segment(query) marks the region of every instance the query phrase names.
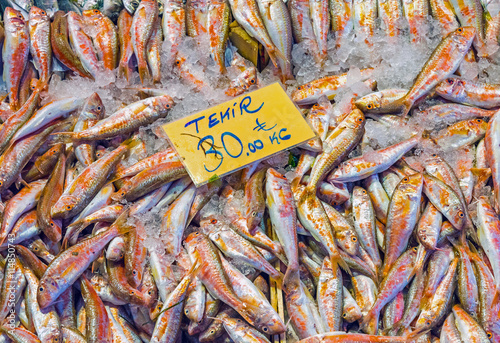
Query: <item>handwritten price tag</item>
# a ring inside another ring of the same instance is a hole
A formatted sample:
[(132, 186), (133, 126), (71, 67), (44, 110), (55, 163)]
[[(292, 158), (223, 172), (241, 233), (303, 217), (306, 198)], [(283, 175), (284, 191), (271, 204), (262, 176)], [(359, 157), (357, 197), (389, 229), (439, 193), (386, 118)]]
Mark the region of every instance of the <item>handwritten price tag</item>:
[(270, 156), (278, 152), (291, 148), (316, 136), (306, 121), (299, 110), (285, 92), (279, 83), (275, 83), (190, 116), (181, 119), (163, 126), (172, 145), (180, 156), (194, 183), (198, 186), (216, 179), (241, 168), (248, 164)]

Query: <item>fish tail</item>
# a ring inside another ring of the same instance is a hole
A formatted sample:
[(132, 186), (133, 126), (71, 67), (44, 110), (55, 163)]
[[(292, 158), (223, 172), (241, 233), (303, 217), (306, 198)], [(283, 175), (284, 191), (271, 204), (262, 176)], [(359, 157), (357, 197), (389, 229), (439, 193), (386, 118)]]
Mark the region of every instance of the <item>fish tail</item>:
[(285, 275), (283, 279), (283, 290), (287, 293), (291, 290), (296, 288), (300, 286), (300, 276), (299, 269), (298, 265), (294, 266), (289, 266), (286, 271)]
[(379, 314), (379, 312), (374, 310), (374, 308), (372, 308), (367, 314), (364, 318), (360, 325), (361, 330), (368, 334), (376, 334), (378, 326)]
[(149, 81), (150, 79), (150, 75), (147, 63), (142, 63), (138, 65), (139, 77), (140, 75), (141, 83), (143, 83), (143, 84)]
[(267, 52), (273, 64), (273, 65), (279, 69), (279, 59), (284, 59), (282, 60), (287, 61), (287, 59), (281, 51), (274, 46), (270, 47), (269, 47)]
[(58, 132), (56, 133), (52, 133), (51, 135), (55, 140), (56, 142), (68, 144), (73, 142), (75, 134), (74, 132)]

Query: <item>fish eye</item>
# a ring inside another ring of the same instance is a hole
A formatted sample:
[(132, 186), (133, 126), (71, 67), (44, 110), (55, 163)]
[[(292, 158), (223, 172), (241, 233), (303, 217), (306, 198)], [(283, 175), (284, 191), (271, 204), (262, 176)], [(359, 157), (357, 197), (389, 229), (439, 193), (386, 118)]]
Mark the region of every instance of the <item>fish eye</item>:
[(3, 181), (0, 181), (0, 188), (3, 184)]
[(130, 295), (135, 295), (135, 291), (133, 290), (131, 290), (130, 293)]
[(181, 63), (180, 60), (176, 60), (175, 64), (176, 66), (180, 66)]
[(59, 340), (59, 338), (55, 337), (54, 340), (54, 342), (58, 342)]
[(357, 240), (357, 237), (353, 237), (350, 239), (354, 242), (358, 241)]
[(439, 156), (435, 153), (434, 153), (430, 156), (435, 157)]
[(99, 10), (95, 9), (94, 8), (94, 13), (97, 14), (99, 13)]
[(491, 332), (488, 332), (487, 335), (488, 339), (491, 339), (493, 336)]
[(51, 220), (50, 225), (52, 227), (54, 227), (55, 226), (53, 222)]
[(46, 12), (42, 10), (40, 13), (43, 15), (47, 14), (46, 13)]
[(190, 312), (189, 311), (188, 309), (185, 309), (185, 313), (186, 315)]
[(478, 123), (482, 123), (482, 120), (480, 119), (476, 119), (477, 124)]
[(373, 105), (372, 104), (368, 104), (367, 107), (367, 109), (372, 109), (373, 107)]
[(449, 78), (448, 80), (447, 78), (447, 83), (451, 85), (453, 84), (453, 79)]
[(172, 106), (170, 104), (166, 104), (166, 108), (168, 109)]
[(416, 248), (415, 246), (413, 249), (414, 252), (417, 252), (418, 250), (417, 246)]
[(256, 83), (255, 82), (255, 79), (251, 79), (250, 82), (252, 84)]
[(361, 123), (362, 121), (363, 123), (363, 117), (362, 119), (361, 117), (356, 120)]
[(463, 32), (463, 28), (459, 28), (458, 30), (457, 28), (457, 32), (462, 33)]
[(430, 326), (432, 324), (431, 321), (428, 320), (425, 322), (426, 326)]
[(152, 295), (152, 290), (149, 290), (148, 293), (148, 295)]
[(215, 219), (211, 219), (210, 223), (212, 224), (216, 224), (218, 221)]
[(347, 317), (347, 313), (343, 313), (342, 317), (345, 318)]
[(44, 287), (40, 286), (42, 287), (39, 287), (39, 292), (44, 292)]
[(255, 211), (253, 211), (251, 215), (253, 216), (251, 217), (256, 217), (257, 216), (257, 212)]
[(161, 310), (162, 306), (160, 303), (158, 306), (157, 304), (157, 309), (160, 310)]
[(298, 90), (302, 90), (303, 87), (302, 86), (298, 86), (297, 89)]
[(66, 211), (67, 209), (68, 211), (73, 209), (73, 205), (66, 205), (65, 209), (66, 207)]
[(463, 218), (465, 215), (463, 212), (459, 211), (458, 216), (461, 218)]
[(99, 111), (102, 109), (101, 105), (100, 107), (99, 105), (96, 109)]
[(213, 334), (214, 334), (214, 330), (211, 330), (210, 333)]
[[(265, 326), (263, 329), (264, 332), (267, 332), (268, 330), (267, 326), (266, 328)], [(239, 322), (241, 321), (239, 320), (238, 320)]]
[(402, 181), (406, 182), (410, 179), (407, 177), (405, 177), (405, 179), (404, 177)]
[(133, 273), (133, 275), (137, 275), (137, 271), (135, 270), (131, 273)]

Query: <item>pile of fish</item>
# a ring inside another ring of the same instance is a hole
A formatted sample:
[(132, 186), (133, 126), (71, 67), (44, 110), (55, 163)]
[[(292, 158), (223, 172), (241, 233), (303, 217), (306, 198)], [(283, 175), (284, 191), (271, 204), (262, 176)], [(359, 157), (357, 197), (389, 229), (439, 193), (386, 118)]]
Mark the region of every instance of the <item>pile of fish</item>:
[[(121, 1), (85, 4), (61, 1), (48, 1), (9, 0), (3, 14), (3, 76), (7, 90), (0, 106), (0, 254), (0, 342), (268, 342), (272, 341), (337, 342), (500, 342), (500, 110), (500, 87), (469, 73), (471, 64), (496, 63), (500, 28), (500, 7), (494, 1), (402, 0), (310, 0), (211, 0)], [(264, 72), (271, 81), (281, 79), (318, 136), (289, 151), (197, 188), (192, 182), (178, 155), (157, 129), (189, 98), (215, 88), (221, 102), (261, 86)], [(318, 69), (328, 64), (331, 52), (354, 39), (372, 47), (377, 29), (394, 45), (404, 40), (417, 46), (436, 27), (442, 38), (408, 89), (377, 89), (377, 66), (327, 76), (297, 85), (291, 51), (299, 46)], [(272, 63), (261, 73), (227, 43), (231, 17), (266, 49)], [(117, 94), (133, 94), (112, 112), (98, 93)], [(96, 92), (87, 97), (79, 94), (74, 82), (94, 82)], [(189, 93), (169, 92), (166, 76), (188, 86)], [(53, 97), (55, 88), (71, 87), (72, 97)], [(195, 62), (184, 45), (206, 53)], [(102, 75), (110, 75), (114, 81), (102, 86)], [(358, 87), (348, 91), (355, 73)]]

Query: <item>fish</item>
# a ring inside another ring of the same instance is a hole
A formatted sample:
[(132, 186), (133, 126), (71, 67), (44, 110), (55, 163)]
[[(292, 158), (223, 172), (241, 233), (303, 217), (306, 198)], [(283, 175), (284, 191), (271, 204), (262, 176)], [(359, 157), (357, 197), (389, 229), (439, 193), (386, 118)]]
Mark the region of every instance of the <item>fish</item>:
[(405, 177), (402, 179), (395, 190), (390, 202), (388, 211), (387, 224), (385, 230), (385, 256), (382, 271), (382, 277), (386, 277), (397, 260), (406, 249), (411, 234), (417, 223), (420, 207), (420, 203), (424, 182), (424, 176), (419, 173)]
[(29, 29), (20, 11), (7, 7), (4, 14), (5, 30), (6, 33), (2, 52), (3, 68), (3, 78), (6, 85), (9, 98), (9, 104), (12, 110), (18, 110), (21, 104), (19, 102), (19, 88), (22, 75), (27, 65), (30, 46), (30, 38)]
[(136, 58), (140, 77), (142, 83), (146, 83), (150, 81), (151, 75), (148, 67), (147, 56), (147, 46), (159, 19), (158, 16), (158, 2), (155, 0), (142, 0), (134, 13), (130, 34), (131, 34), (134, 53)]
[(90, 37), (85, 33), (85, 23), (83, 17), (72, 11), (68, 13), (67, 24), (71, 45), (86, 71), (95, 78), (101, 70), (98, 61), (97, 53)]
[[(170, 48), (168, 52), (167, 62), (169, 66), (172, 66), (175, 61), (179, 46), (186, 34), (186, 9), (184, 4), (182, 1), (174, 0), (169, 0), (164, 2), (164, 13), (162, 19), (162, 28), (164, 37), (164, 41), (170, 42)], [(222, 8), (219, 6), (215, 6), (214, 10)]]
[(35, 6), (32, 6), (29, 13), (29, 22), (28, 22), (30, 41), (30, 52), (35, 66), (39, 73), (39, 79), (41, 83), (48, 83), (51, 74), (52, 52), (52, 48), (50, 38), (51, 25), (50, 18), (46, 11)]
[[(347, 81), (347, 73), (342, 74), (327, 76), (298, 86), (292, 91), (291, 96), (292, 100), (298, 105), (310, 105), (318, 102), (319, 98), (322, 96), (326, 96), (329, 100), (333, 100), (340, 89), (346, 85)], [(361, 76), (362, 80), (366, 80), (373, 74), (373, 69), (369, 68), (361, 69)]]
[[(286, 4), (280, 0), (256, 0), (257, 4), (262, 17), (263, 22), (271, 40), (278, 52), (277, 61), (281, 76), (282, 83), (294, 79), (292, 71), (291, 57), (292, 47), (292, 35), (291, 19)], [(329, 22), (326, 28), (326, 33), (323, 38), (326, 40), (326, 36), (329, 26)], [(329, 15), (323, 15), (323, 17), (329, 19)], [(314, 20), (313, 21), (313, 30), (315, 25)], [(314, 5), (311, 9), (313, 10)]]
[(87, 71), (79, 57), (73, 50), (69, 42), (70, 38), (68, 28), (68, 23), (65, 11), (57, 11), (54, 15), (51, 25), (51, 33), (50, 38), (53, 55), (66, 67), (79, 76), (86, 78), (94, 78), (89, 71)]
[(229, 33), (229, 27), (230, 7), (228, 1), (224, 0), (209, 0), (207, 8), (207, 19), (206, 17), (208, 31), (207, 34), (209, 38), (210, 55), (218, 68), (220, 73), (224, 74), (226, 70), (225, 61), (225, 56), (226, 44)]
[(82, 12), (83, 20), (86, 25), (86, 30), (91, 38), (96, 50), (99, 60), (103, 62), (104, 69), (111, 70), (115, 69), (118, 63), (118, 54), (119, 50), (118, 41), (118, 34), (117, 29), (111, 20), (97, 9), (93, 9), (91, 10), (85, 10)]
[(487, 109), (491, 109), (500, 106), (500, 104), (497, 99), (500, 89), (498, 85), (472, 81), (463, 79), (458, 77), (449, 77), (436, 86), (436, 93), (440, 96), (444, 98), (455, 102)]
[(450, 33), (445, 37), (435, 49), (416, 78), (411, 88), (405, 96), (395, 101), (402, 103), (403, 109), (401, 113), (404, 118), (407, 115), (414, 103), (442, 81), (454, 73), (464, 58), (469, 49), (476, 34), (475, 28), (467, 26), (468, 27), (461, 27)]
[[(134, 70), (132, 64), (132, 58), (134, 54), (133, 46), (131, 37), (129, 33), (132, 27), (133, 17), (127, 9), (123, 9), (120, 13), (117, 23), (119, 48), (120, 54), (118, 64), (119, 71), (119, 75), (125, 76), (127, 82), (131, 82), (132, 74)], [(128, 0), (124, 1), (128, 3)]]
[(283, 54), (273, 42), (269, 34), (266, 29), (265, 25), (261, 16), (259, 13), (257, 2), (253, 0), (228, 0), (234, 17), (238, 24), (244, 28), (248, 32), (250, 36), (254, 38), (265, 47), (266, 51), (275, 67), (280, 67), (278, 62), (280, 57), (286, 58)]

